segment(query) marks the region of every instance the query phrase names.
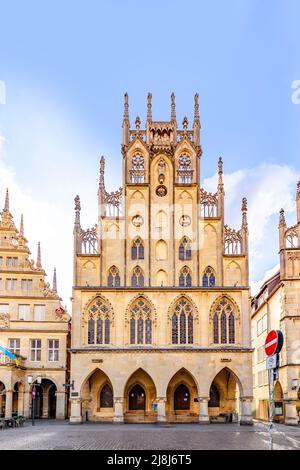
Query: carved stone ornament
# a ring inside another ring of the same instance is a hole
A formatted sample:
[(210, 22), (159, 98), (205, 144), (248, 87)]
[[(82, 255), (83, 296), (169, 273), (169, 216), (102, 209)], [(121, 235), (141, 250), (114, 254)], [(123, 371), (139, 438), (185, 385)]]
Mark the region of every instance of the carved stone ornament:
[(166, 163), (165, 162), (163, 158), (162, 157), (159, 161), (158, 166), (158, 180), (160, 184), (163, 184), (165, 180)]
[(0, 328), (9, 328), (9, 314), (5, 313), (1, 313), (3, 314), (0, 314)]
[(135, 227), (139, 227), (143, 225), (144, 221), (143, 217), (140, 215), (138, 214), (132, 217), (132, 223)]
[(180, 218), (179, 222), (181, 226), (186, 227), (190, 225), (191, 225), (191, 217), (188, 215), (182, 215)]
[(162, 197), (166, 196), (167, 192), (167, 188), (163, 185), (159, 185), (156, 190), (156, 192), (157, 196)]

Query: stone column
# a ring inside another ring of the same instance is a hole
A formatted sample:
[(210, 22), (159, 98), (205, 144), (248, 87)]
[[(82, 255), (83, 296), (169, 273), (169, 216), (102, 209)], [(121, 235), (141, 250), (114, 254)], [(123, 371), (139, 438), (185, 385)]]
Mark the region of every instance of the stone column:
[(71, 401), (71, 409), (70, 424), (79, 424), (82, 422), (81, 403), (81, 398), (77, 397), (79, 398), (72, 398)]
[(24, 413), (24, 395), (25, 395), (24, 391), (19, 391), (18, 394), (18, 415), (23, 415)]
[(252, 405), (253, 397), (241, 397), (240, 400), (240, 422), (239, 420), (240, 425), (253, 425), (252, 409)]
[(26, 391), (25, 393), (24, 391), (24, 398), (23, 413), (26, 418), (29, 418), (31, 414), (31, 410), (32, 402), (31, 393), (30, 391)]
[(114, 398), (114, 416), (113, 421), (117, 423), (122, 423), (124, 422), (123, 407), (123, 398), (121, 397), (118, 397)]
[(199, 402), (199, 424), (210, 424), (210, 422), (208, 412), (208, 404), (209, 398), (207, 397), (200, 397), (198, 398)]
[(65, 401), (66, 393), (65, 391), (60, 391), (62, 392), (56, 392), (56, 419), (65, 419), (66, 414), (65, 409), (66, 399)]
[(297, 426), (298, 424), (298, 417), (296, 407), (296, 401), (292, 400), (285, 400), (285, 423), (286, 425), (290, 425)]
[(42, 392), (43, 401), (42, 402), (42, 414), (41, 418), (45, 419), (49, 418), (49, 390), (45, 391), (47, 392)]
[(12, 411), (13, 395), (13, 391), (11, 390), (6, 390), (6, 397), (5, 414), (5, 418), (8, 419), (12, 417)]
[(158, 397), (157, 400), (157, 421), (160, 422), (166, 422), (166, 397)]

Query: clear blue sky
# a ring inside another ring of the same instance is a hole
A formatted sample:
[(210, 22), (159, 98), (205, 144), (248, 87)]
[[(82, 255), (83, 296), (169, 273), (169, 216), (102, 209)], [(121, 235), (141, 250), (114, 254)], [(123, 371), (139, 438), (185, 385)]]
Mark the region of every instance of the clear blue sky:
[[(178, 123), (186, 115), (192, 119), (194, 92), (199, 91), (203, 154), (202, 161), (202, 180), (215, 174), (218, 156), (223, 155), (225, 171), (231, 173), (241, 169), (262, 170), (261, 164), (287, 165), (294, 174), (300, 172), (300, 105), (292, 104), (292, 82), (300, 78), (300, 4), (299, 0), (274, 0), (150, 1), (65, 1), (0, 0), (0, 79), (6, 83), (6, 106), (0, 106), (0, 132), (6, 139), (2, 158), (14, 170), (16, 182), (34, 198), (39, 198), (47, 203), (60, 204), (61, 210), (69, 210), (63, 229), (72, 232), (73, 196), (79, 192), (84, 198), (83, 206), (93, 205), (93, 213), (96, 218), (96, 196), (99, 155), (106, 154), (108, 161), (107, 186), (116, 190), (121, 181), (121, 127), (124, 91), (129, 93), (131, 124), (138, 113), (144, 122), (146, 111), (146, 95), (149, 90), (153, 95), (153, 116), (159, 120), (168, 119), (170, 111), (170, 93), (175, 91)], [(277, 244), (273, 253), (254, 275), (257, 280), (277, 259)], [(86, 223), (91, 226), (95, 221), (91, 218)]]

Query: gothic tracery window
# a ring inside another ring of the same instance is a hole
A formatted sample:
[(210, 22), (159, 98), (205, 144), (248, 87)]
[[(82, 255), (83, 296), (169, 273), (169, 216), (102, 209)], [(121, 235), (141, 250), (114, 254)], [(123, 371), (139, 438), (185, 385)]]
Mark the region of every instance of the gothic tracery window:
[(178, 183), (186, 184), (190, 184), (192, 181), (192, 177), (193, 171), (191, 168), (191, 158), (187, 155), (184, 154), (179, 157), (177, 174), (178, 176)]
[(113, 392), (111, 387), (107, 382), (102, 388), (100, 395), (100, 408), (112, 408), (113, 406)]
[(144, 259), (144, 246), (143, 241), (139, 238), (138, 238), (133, 241), (131, 249), (131, 256), (132, 260), (140, 260)]
[(140, 297), (134, 301), (130, 308), (130, 319), (129, 323), (130, 327), (130, 344), (152, 344), (152, 312), (151, 307), (147, 301), (142, 297)]
[(211, 287), (215, 286), (215, 273), (213, 269), (209, 266), (208, 266), (203, 273), (202, 282), (203, 287)]
[(213, 344), (234, 344), (236, 340), (236, 321), (235, 308), (232, 302), (226, 297), (222, 297), (214, 310), (212, 318), (213, 340)]
[(88, 344), (100, 345), (105, 344), (110, 344), (111, 324), (112, 312), (110, 306), (101, 297), (95, 299), (88, 309)]
[(176, 303), (174, 309), (173, 314), (171, 318), (172, 340), (172, 344), (193, 344), (193, 320), (194, 322), (193, 313), (193, 309), (189, 301), (185, 297), (181, 297)]
[(179, 260), (191, 260), (191, 244), (190, 240), (186, 237), (184, 237), (181, 242), (179, 246)]
[(130, 171), (130, 179), (131, 183), (137, 183), (137, 184), (146, 182), (145, 181), (145, 174), (144, 161), (144, 157), (141, 155), (137, 154), (132, 157), (132, 167)]
[(132, 287), (144, 287), (144, 277), (142, 269), (138, 266), (136, 266), (133, 271), (131, 279), (131, 283)]
[(179, 281), (179, 287), (191, 287), (192, 284), (192, 280), (190, 270), (187, 266), (185, 266), (180, 270)]
[(108, 277), (108, 287), (120, 287), (120, 274), (118, 269), (116, 266), (112, 266), (109, 270)]

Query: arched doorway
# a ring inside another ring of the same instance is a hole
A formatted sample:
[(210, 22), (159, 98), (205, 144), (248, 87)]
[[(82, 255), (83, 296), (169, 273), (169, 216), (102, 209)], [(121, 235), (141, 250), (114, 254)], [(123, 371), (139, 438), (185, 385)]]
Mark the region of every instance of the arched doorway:
[(81, 389), (82, 403), (82, 414), (83, 420), (89, 421), (112, 422), (114, 417), (114, 396), (112, 383), (105, 372), (97, 368), (87, 377), (83, 384)]
[(183, 368), (174, 375), (170, 381), (167, 388), (167, 393), (166, 414), (168, 422), (197, 422), (199, 418), (199, 412), (198, 391), (196, 383), (192, 375), (187, 370)]
[(0, 417), (3, 418), (5, 417), (5, 413), (6, 399), (6, 391), (4, 383), (0, 381)]
[(281, 423), (283, 423), (285, 419), (285, 413), (284, 404), (283, 393), (281, 385), (279, 381), (278, 380), (275, 384), (274, 389), (274, 421)]
[(12, 415), (23, 415), (24, 405), (24, 385), (20, 382), (16, 382), (13, 388), (12, 412)]
[(208, 405), (208, 412), (211, 422), (237, 422), (239, 412), (240, 384), (239, 380), (233, 372), (227, 368), (223, 368), (215, 377), (210, 388), (210, 395)]
[(133, 422), (155, 422), (157, 417), (155, 409), (156, 403), (156, 388), (154, 382), (147, 372), (142, 369), (139, 369), (134, 372), (128, 380), (126, 385), (124, 394), (125, 398), (124, 403), (124, 421), (128, 423)]
[(51, 379), (45, 379), (43, 378), (40, 384), (35, 381), (33, 384), (35, 388), (34, 411), (35, 418), (54, 419), (56, 418), (56, 397), (57, 387)]
[(145, 412), (146, 406), (146, 395), (145, 391), (143, 387), (137, 384), (138, 385), (133, 386), (129, 393), (129, 410), (144, 410)]
[(175, 389), (174, 396), (174, 410), (189, 410), (190, 408), (190, 394), (189, 390), (186, 385), (182, 384), (181, 384)]

